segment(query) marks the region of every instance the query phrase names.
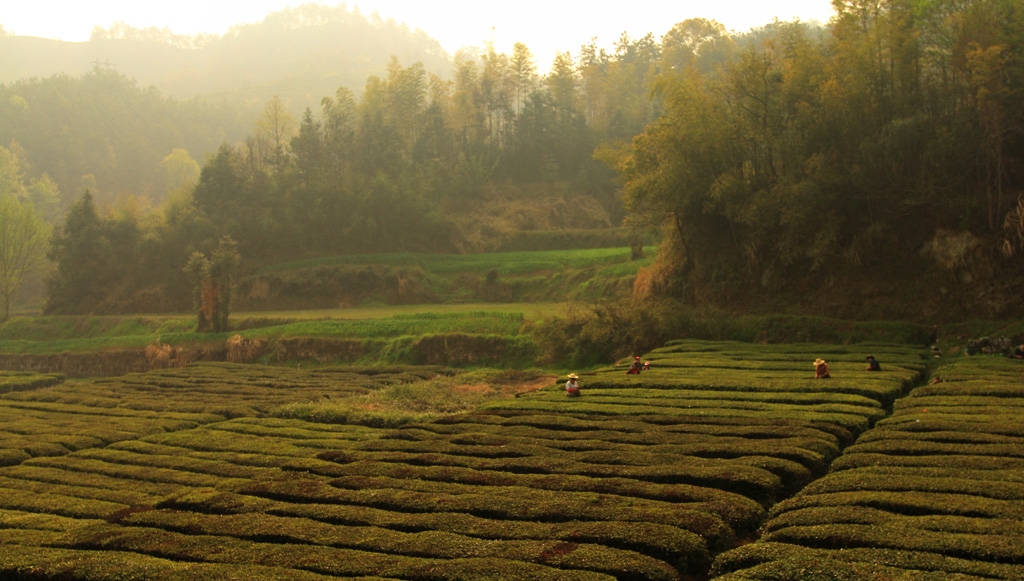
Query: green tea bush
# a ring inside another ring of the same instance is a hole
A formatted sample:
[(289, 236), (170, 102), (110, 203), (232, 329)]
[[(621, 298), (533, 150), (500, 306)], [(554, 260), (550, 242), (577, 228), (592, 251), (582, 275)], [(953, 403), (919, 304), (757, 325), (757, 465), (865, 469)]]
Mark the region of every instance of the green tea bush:
[(778, 393), (829, 393), (858, 396), (874, 400), (883, 406), (889, 406), (910, 385), (900, 381), (887, 381), (875, 379), (837, 378), (834, 371), (832, 380), (815, 380), (811, 377), (757, 377), (743, 378), (733, 371), (705, 369), (698, 373), (659, 374), (648, 372), (638, 377), (616, 373), (589, 380), (584, 387), (585, 392), (589, 389), (641, 389), (719, 391), (730, 391)]
[[(49, 419), (55, 430), (33, 432), (35, 449), (62, 446), (61, 456), (34, 458), (0, 470), (0, 542), (47, 544), (54, 551), (132, 555), (146, 561), (231, 566), (260, 575), (299, 570), (314, 575), (416, 579), (550, 578), (647, 579), (702, 578), (716, 555), (752, 538), (757, 529), (810, 550), (834, 542), (855, 551), (873, 547), (872, 526), (900, 535), (922, 532), (915, 554), (928, 553), (943, 535), (955, 535), (964, 562), (989, 549), (994, 560), (1015, 564), (1020, 478), (1008, 467), (986, 464), (983, 457), (1016, 444), (1012, 414), (961, 436), (973, 395), (921, 402), (958, 411), (926, 418), (910, 407), (885, 420), (885, 405), (903, 395), (926, 370), (918, 348), (876, 345), (749, 345), (685, 341), (649, 353), (656, 367), (634, 378), (615, 368), (584, 374), (584, 397), (567, 399), (558, 383), (514, 397), (502, 372), (465, 371), (441, 365), (294, 369), (261, 365), (206, 364), (0, 394), (12, 426), (18, 415)], [(942, 450), (965, 454), (965, 466), (988, 467), (991, 477), (962, 480)], [(836, 381), (809, 380), (816, 355), (829, 358)], [(867, 373), (862, 357), (868, 348), (884, 363), (884, 373)], [(987, 401), (975, 423), (985, 424), (997, 402)], [(454, 338), (456, 331), (433, 336), (415, 349)], [(833, 464), (844, 467), (796, 493)], [(28, 513), (65, 520), (31, 522)], [(913, 458), (918, 463), (886, 463), (888, 458)], [(0, 449), (32, 449), (5, 443), (0, 432)], [(412, 356), (418, 338), (402, 343)], [(854, 434), (868, 434), (852, 447)]]
[(124, 505), (114, 502), (93, 499), (89, 499), (48, 492), (23, 490), (0, 487), (0, 509), (21, 511), (89, 519), (99, 519), (112, 512), (124, 508)]
[[(179, 562), (140, 554), (114, 551), (97, 551), (31, 547), (7, 544), (0, 553), (0, 577), (16, 581), (52, 578), (73, 581), (120, 581), (156, 579), (171, 581), (187, 581), (197, 579), (218, 581), (242, 578), (255, 581), (318, 581), (336, 578), (300, 570), (271, 566), (250, 566), (246, 565)], [(382, 577), (363, 577), (366, 581), (377, 580), (389, 581)]]
[(904, 522), (892, 520), (868, 525), (846, 523), (808, 526), (794, 526), (778, 529), (761, 538), (766, 542), (788, 543), (814, 548), (842, 549), (859, 547), (930, 552), (957, 558), (1013, 564), (1024, 564), (1024, 546), (1019, 535), (968, 534), (945, 531), (936, 532), (919, 528)]
[(7, 392), (15, 391), (32, 390), (44, 387), (49, 387), (63, 382), (65, 378), (63, 374), (46, 374), (30, 372), (0, 371), (0, 394)]
[(1019, 390), (1020, 367), (985, 357), (963, 357), (939, 369), (944, 382), (919, 387), (894, 405), (894, 414), (865, 433), (832, 464), (832, 472), (771, 509), (761, 541), (718, 557), (712, 570), (723, 579), (773, 579), (782, 574), (801, 579), (812, 570), (812, 577), (825, 571), (818, 561), (832, 559), (833, 578), (855, 578), (859, 576), (935, 579), (1016, 579), (1024, 559), (1024, 528), (1021, 524), (1024, 490), (1021, 422), (1024, 418), (1024, 393)]
[(875, 490), (895, 492), (907, 491), (940, 492), (1006, 500), (1024, 500), (1024, 482), (1014, 482), (1010, 480), (1000, 480), (998, 486), (994, 486), (992, 481), (979, 474), (966, 479), (962, 473), (954, 476), (940, 477), (934, 473), (919, 475), (912, 473), (893, 471), (846, 470), (832, 474), (809, 485), (801, 494), (814, 494), (851, 491), (866, 491)]
[(973, 443), (964, 444), (929, 441), (919, 441), (911, 439), (891, 439), (855, 444), (848, 449), (850, 454), (879, 453), (894, 455), (985, 455), (1009, 458), (1024, 458), (1024, 449), (1019, 442), (1009, 441), (985, 444)]
[(1002, 535), (1019, 536), (1024, 534), (1024, 522), (1007, 519), (995, 519), (947, 515), (900, 515), (877, 509), (860, 506), (838, 506), (836, 507), (812, 507), (787, 512), (779, 515), (766, 524), (763, 531), (770, 532), (791, 527), (848, 524), (867, 525), (881, 525), (892, 523), (914, 529), (942, 532), (988, 535)]
[(548, 446), (578, 449), (578, 442), (592, 442), (596, 445), (629, 444), (647, 445), (683, 442), (698, 437), (740, 437), (758, 440), (800, 437), (820, 440), (820, 445), (833, 449), (839, 440), (832, 433), (816, 429), (807, 423), (787, 423), (778, 421), (758, 423), (725, 422), (719, 423), (700, 423), (678, 422), (678, 417), (658, 416), (639, 417), (635, 419), (613, 418), (603, 420), (575, 418), (570, 416), (532, 416), (514, 415), (504, 418), (489, 414), (467, 414), (382, 434), (382, 439), (397, 439), (418, 440), (460, 435), (469, 430), (482, 437), (493, 435), (497, 442), (506, 442), (513, 438), (544, 439)]
[(147, 466), (137, 466), (122, 464), (116, 464), (74, 456), (65, 456), (52, 458), (38, 458), (33, 461), (33, 465), (49, 467), (66, 470), (84, 472), (129, 480), (139, 480), (144, 482), (163, 483), (191, 486), (226, 486), (233, 483), (241, 483), (248, 480), (243, 478), (232, 478)]
[(960, 559), (940, 554), (902, 550), (850, 548), (840, 550), (820, 549), (770, 542), (760, 542), (743, 546), (723, 554), (715, 562), (711, 572), (715, 579), (730, 580), (827, 579), (889, 579), (952, 580), (1011, 579), (1020, 578), (1015, 566)]
[(1018, 503), (989, 498), (938, 492), (934, 493), (913, 491), (908, 491), (897, 493), (889, 491), (856, 491), (800, 496), (785, 500), (772, 507), (769, 514), (769, 519), (788, 511), (815, 506), (866, 506), (898, 514), (913, 515), (925, 514), (952, 515), (985, 518), (1022, 518), (1024, 514), (1024, 507)]
[[(19, 491), (51, 494), (79, 498), (86, 500), (96, 500), (124, 505), (146, 504), (156, 502), (163, 495), (159, 494), (149, 494), (132, 486), (128, 488), (129, 482), (121, 481), (117, 488), (99, 487), (90, 486), (87, 477), (77, 481), (73, 479), (65, 479), (65, 483), (59, 483), (33, 480), (23, 474), (13, 474), (14, 478), (0, 477), (0, 486)], [(165, 494), (176, 491), (179, 487), (165, 487), (160, 493)]]
[[(740, 418), (753, 421), (775, 419), (802, 421), (808, 424), (829, 424), (847, 432), (860, 433), (869, 427), (869, 419), (863, 415), (828, 412), (820, 412), (799, 409), (782, 411), (768, 414), (759, 409), (726, 409), (710, 406), (703, 409), (677, 409), (675, 421), (682, 423), (689, 421), (702, 422)], [(565, 413), (595, 416), (621, 417), (634, 414), (638, 416), (648, 416), (672, 411), (656, 405), (607, 405), (599, 403), (587, 403), (586, 391), (580, 401), (568, 401), (518, 400), (514, 402), (496, 402), (487, 404), (486, 408), (490, 410), (499, 410), (510, 409), (550, 413)]]
[(331, 488), (318, 481), (291, 480), (286, 481), (254, 483), (239, 492), (292, 503), (317, 503), (358, 505), (404, 513), (447, 511), (470, 514), (482, 518), (506, 521), (562, 522), (585, 521), (607, 521), (646, 522), (672, 526), (695, 533), (707, 540), (710, 549), (720, 551), (732, 541), (733, 530), (715, 515), (689, 506), (649, 500), (631, 501), (626, 497), (580, 493), (533, 491), (526, 495), (502, 496), (506, 493), (520, 491), (510, 488), (455, 495), (384, 489), (356, 491)]
[(102, 448), (83, 451), (75, 457), (97, 460), (110, 464), (134, 466), (141, 466), (212, 475), (230, 478), (253, 478), (263, 472), (261, 468), (220, 461), (213, 459), (204, 459), (181, 455), (179, 449), (177, 454), (140, 454), (112, 448)]
[(621, 577), (652, 579), (672, 579), (676, 572), (663, 562), (628, 550), (597, 546), (577, 541), (571, 550), (560, 554), (557, 549), (566, 541), (538, 540), (509, 540), (479, 539), (443, 531), (404, 532), (380, 528), (336, 526), (299, 518), (247, 513), (221, 516), (195, 514), (177, 511), (145, 511), (133, 515), (123, 522), (132, 526), (160, 528), (166, 530), (267, 542), (317, 545), (420, 557), (451, 559), (472, 557), (508, 559), (529, 563), (548, 564), (570, 569), (587, 569), (609, 573)]
[(1024, 470), (1024, 458), (1004, 458), (996, 456), (964, 455), (948, 456), (949, 455), (898, 456), (886, 454), (860, 452), (862, 453), (840, 456), (832, 465), (832, 470), (836, 471), (857, 468), (876, 466), (904, 467), (911, 468), (932, 467), (947, 468), (965, 473), (970, 471), (1017, 470)]
[(11, 449), (9, 443), (0, 440), (0, 467), (20, 464), (31, 457), (28, 453), (21, 449)]
[(406, 531), (443, 531), (483, 539), (544, 539), (596, 543), (633, 551), (670, 562), (686, 561), (688, 568), (705, 564), (708, 554), (705, 540), (693, 533), (671, 526), (645, 522), (592, 521), (546, 522), (495, 520), (462, 513), (445, 512), (403, 513), (369, 507), (307, 503), (295, 504), (242, 495), (210, 491), (194, 490), (174, 496), (159, 505), (164, 508), (210, 514), (264, 513), (311, 520), (322, 523), (340, 525), (381, 527)]
[[(573, 550), (564, 551), (562, 559), (548, 558), (559, 562), (557, 567), (491, 557), (474, 557), (451, 559), (436, 559), (403, 556), (324, 546), (253, 542), (222, 536), (204, 535), (200, 537), (141, 527), (112, 527), (98, 525), (77, 530), (69, 538), (70, 548), (127, 551), (176, 560), (274, 566), (297, 569), (338, 576), (378, 575), (410, 579), (471, 578), (516, 579), (524, 575), (543, 580), (564, 578), (565, 571), (559, 567), (573, 567)], [(609, 567), (626, 577), (651, 580), (672, 579), (670, 570), (656, 565), (637, 570), (631, 563), (609, 562)], [(575, 579), (613, 579), (617, 577), (584, 569), (571, 573)], [(583, 558), (594, 557), (583, 550)]]

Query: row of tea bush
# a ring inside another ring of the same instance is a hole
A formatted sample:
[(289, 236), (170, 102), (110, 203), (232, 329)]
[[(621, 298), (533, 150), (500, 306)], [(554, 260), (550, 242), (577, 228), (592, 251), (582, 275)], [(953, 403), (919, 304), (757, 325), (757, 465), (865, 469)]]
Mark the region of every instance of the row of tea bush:
[(721, 581), (788, 579), (865, 579), (1023, 579), (1024, 571), (1024, 362), (1000, 357), (962, 357), (938, 369), (938, 382), (919, 387), (896, 403), (893, 415), (866, 432), (833, 463), (831, 472), (793, 497), (772, 507), (760, 541), (721, 555), (714, 565)]
[[(479, 410), (387, 430), (273, 417), (278, 406), (320, 398), (341, 399), (441, 371), (427, 369), (381, 374), (338, 369), (302, 371), (215, 363), (0, 395), (0, 407), (46, 410), (51, 426), (70, 419), (96, 421), (66, 424), (66, 435), (27, 425), (22, 429), (39, 440), (120, 430), (124, 437), (96, 436), (72, 449), (32, 455), (0, 470), (0, 574), (44, 579), (70, 575), (85, 579), (165, 578), (226, 575), (225, 566), (254, 579), (339, 577), (413, 579), (675, 579), (706, 574), (715, 556), (753, 538), (770, 508), (824, 473), (843, 448), (885, 416), (884, 409), (924, 373), (922, 354), (906, 348), (875, 346), (769, 346), (691, 342), (676, 343), (648, 354), (655, 367), (639, 376), (625, 376), (621, 367), (584, 376), (584, 396), (568, 399), (558, 384), (515, 398), (493, 402)], [(819, 355), (830, 359), (834, 380), (813, 380), (811, 361)], [(865, 348), (883, 360), (884, 372), (865, 371)]]

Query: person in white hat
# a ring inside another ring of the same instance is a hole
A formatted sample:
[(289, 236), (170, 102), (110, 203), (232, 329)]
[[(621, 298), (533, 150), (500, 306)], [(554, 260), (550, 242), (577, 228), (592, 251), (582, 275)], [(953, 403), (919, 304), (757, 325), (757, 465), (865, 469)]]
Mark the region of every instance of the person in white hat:
[(570, 373), (568, 376), (568, 380), (565, 386), (566, 390), (566, 395), (569, 397), (580, 397), (580, 386), (578, 382), (578, 376), (574, 373)]

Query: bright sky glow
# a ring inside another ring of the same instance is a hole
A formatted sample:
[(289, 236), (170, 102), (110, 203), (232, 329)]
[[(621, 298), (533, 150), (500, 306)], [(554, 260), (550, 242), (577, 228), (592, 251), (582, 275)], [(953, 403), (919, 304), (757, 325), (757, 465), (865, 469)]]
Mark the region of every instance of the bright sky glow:
[[(480, 46), (492, 38), (498, 51), (511, 53), (513, 43), (524, 42), (534, 54), (541, 68), (547, 68), (556, 51), (570, 51), (575, 57), (580, 47), (596, 37), (598, 46), (611, 50), (624, 31), (633, 39), (652, 32), (657, 40), (676, 23), (696, 16), (716, 20), (732, 31), (741, 32), (770, 23), (773, 19), (827, 22), (833, 13), (830, 0), (717, 0), (713, 2), (690, 0), (632, 0), (575, 2), (552, 0), (515, 0), (500, 3), (481, 0), (351, 0), (344, 2), (320, 2), (331, 6), (342, 4), (368, 15), (376, 11), (382, 16), (423, 30), (451, 53), (464, 46)], [(150, 2), (139, 0), (26, 0), (7, 2), (0, 14), (0, 23), (8, 33), (77, 42), (87, 41), (95, 25), (108, 29), (117, 21), (138, 28), (166, 28), (175, 34), (190, 35), (202, 33), (222, 34), (233, 25), (259, 22), (269, 13), (305, 3), (301, 0), (180, 0), (173, 2)]]

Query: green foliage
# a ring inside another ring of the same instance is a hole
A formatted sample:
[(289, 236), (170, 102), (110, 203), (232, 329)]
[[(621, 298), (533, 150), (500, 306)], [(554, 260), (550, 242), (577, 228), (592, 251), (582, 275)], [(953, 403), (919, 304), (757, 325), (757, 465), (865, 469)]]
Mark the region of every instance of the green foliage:
[(1019, 385), (1020, 362), (996, 357), (960, 357), (941, 367), (942, 382), (918, 387), (896, 404), (893, 416), (878, 423), (837, 459), (828, 475), (804, 488), (799, 494), (772, 507), (760, 542), (719, 556), (712, 570), (726, 579), (767, 579), (777, 575), (803, 579), (809, 570), (824, 573), (818, 562), (828, 559), (830, 574), (853, 578), (866, 575), (905, 576), (916, 574), (923, 578), (1013, 578), (1024, 558), (1021, 552), (1020, 500), (1024, 493), (1019, 469), (1024, 459), (1020, 452), (1022, 406)]
[[(91, 173), (100, 208), (110, 207), (115, 192), (162, 201), (167, 189), (180, 190), (159, 215), (127, 202), (122, 217), (77, 241), (109, 243), (102, 256), (81, 262), (92, 278), (72, 271), (73, 251), (65, 247), (48, 302), (51, 312), (144, 312), (185, 310), (189, 297), (179, 268), (193, 252), (209, 252), (223, 234), (231, 235), (252, 267), (324, 254), (606, 246), (615, 237), (636, 249), (645, 232), (666, 232), (679, 251), (641, 269), (638, 295), (663, 294), (734, 310), (790, 309), (776, 297), (807, 297), (815, 313), (841, 307), (843, 316), (902, 316), (925, 295), (900, 287), (896, 299), (868, 301), (893, 287), (862, 292), (868, 280), (904, 275), (931, 291), (929, 258), (888, 254), (887, 248), (932, 248), (938, 224), (961, 224), (988, 249), (1012, 211), (1020, 177), (1008, 169), (1019, 156), (1020, 31), (1018, 3), (1002, 0), (958, 5), (882, 3), (870, 11), (856, 3), (838, 3), (835, 27), (781, 21), (738, 35), (702, 18), (677, 23), (665, 37), (621, 38), (611, 53), (586, 44), (575, 61), (562, 54), (542, 80), (525, 44), (506, 56), (491, 46), (475, 58), (459, 55), (451, 81), (432, 40), (389, 22), (373, 22), (342, 7), (307, 6), (282, 12), (221, 38), (185, 39), (123, 26), (96, 34), (109, 50), (155, 48), (174, 55), (191, 44), (190, 56), (247, 55), (267, 74), (287, 72), (287, 81), (268, 80), (243, 98), (231, 84), (248, 73), (221, 61), (194, 74), (169, 73), (159, 64), (137, 73), (143, 85), (173, 84), (187, 95), (216, 94), (247, 104), (215, 109), (197, 100), (179, 104), (100, 66), (78, 79), (64, 76), (6, 84), (0, 94), (0, 122), (67, 196)], [(395, 289), (408, 282), (414, 292), (377, 299), (405, 303), (453, 295), (494, 301), (526, 296), (539, 279), (507, 282), (501, 269), (493, 288), (453, 288), (435, 278), (396, 274)], [(617, 280), (585, 284), (570, 276), (543, 298), (589, 300), (631, 290), (634, 268), (619, 265), (590, 278)], [(185, 171), (191, 158), (207, 158), (191, 201), (180, 191), (182, 180), (165, 180), (162, 164), (170, 150)], [(363, 55), (348, 73), (313, 71), (296, 81), (294, 62), (352, 63), (355, 54)], [(377, 36), (386, 36), (423, 58), (405, 64), (378, 51)], [(595, 147), (625, 178), (626, 221), (610, 174), (596, 167)], [(981, 273), (1017, 271), (952, 259), (952, 274), (987, 280)], [(260, 126), (246, 139), (234, 110), (251, 112), (266, 102)], [(948, 317), (991, 308), (970, 296), (965, 309), (932, 310), (920, 317)], [(540, 261), (522, 268), (557, 271), (562, 261)], [(64, 136), (60, 119), (88, 119)], [(210, 74), (217, 78), (216, 91), (192, 85)], [(703, 323), (681, 314), (670, 327), (697, 326)], [(290, 120), (307, 108), (293, 144)], [(360, 51), (342, 50), (330, 37), (360, 44)], [(587, 345), (574, 351), (580, 364), (595, 350)], [(37, 195), (45, 199), (48, 182), (39, 174)], [(628, 333), (594, 338), (629, 343)], [(495, 264), (464, 271), (480, 277)], [(288, 46), (266, 59), (266, 46)], [(612, 143), (631, 143), (618, 156)], [(2, 37), (6, 46), (26, 39)]]
[[(531, 367), (536, 359), (536, 347), (530, 336), (520, 333), (526, 317), (524, 307), (505, 305), (498, 311), (477, 311), (478, 306), (451, 308), (438, 307), (436, 312), (393, 313), (403, 309), (372, 309), (346, 320), (321, 318), (321, 313), (290, 314), (292, 318), (241, 319), (236, 325), (246, 339), (263, 342), (264, 348), (258, 355), (264, 363), (291, 365), (303, 363), (380, 363), (430, 365), (479, 365)], [(120, 358), (123, 369), (137, 369), (144, 365), (143, 347), (155, 342), (171, 345), (179, 351), (179, 363), (197, 360), (223, 360), (228, 333), (183, 332), (194, 324), (189, 318), (175, 316), (166, 319), (153, 317), (45, 317), (37, 319), (18, 318), (0, 327), (0, 351), (14, 357), (33, 355), (45, 356), (53, 360), (71, 352), (86, 359), (89, 353), (104, 352), (103, 357)]]
[[(0, 147), (0, 298), (3, 310), (0, 314), (0, 321), (5, 321), (9, 318), (13, 299), (22, 286), (45, 267), (45, 256), (50, 234), (50, 227), (43, 218), (50, 209), (53, 192), (46, 191), (46, 185), (34, 183), (27, 188), (23, 181), (17, 157), (5, 148)], [(32, 196), (30, 191), (39, 195)]]
[(56, 271), (50, 280), (47, 307), (47, 312), (86, 312), (95, 307), (102, 298), (103, 278), (111, 276), (109, 240), (103, 229), (104, 224), (98, 215), (92, 195), (87, 190), (69, 212), (63, 228), (54, 238), (49, 256), (56, 264)]
[(248, 579), (264, 581), (317, 581), (331, 578), (306, 571), (272, 566), (209, 563), (201, 562), (178, 562), (140, 554), (114, 551), (102, 551), (42, 548), (37, 546), (24, 546), (20, 544), (6, 544), (4, 553), (0, 558), (0, 572), (14, 579), (25, 578), (28, 571), (45, 570), (54, 576), (76, 581), (97, 580), (114, 581), (157, 578), (171, 580), (184, 580), (198, 578), (214, 580), (226, 580), (243, 574)]
[[(41, 67), (31, 74), (21, 71), (0, 71), (5, 81), (0, 88), (0, 143), (18, 142), (35, 168), (29, 175), (37, 180), (46, 173), (60, 194), (55, 208), (58, 214), (66, 210), (76, 192), (82, 191), (82, 176), (93, 175), (97, 202), (110, 205), (122, 193), (153, 196), (155, 204), (164, 202), (168, 185), (160, 162), (176, 148), (192, 152), (192, 156), (201, 159), (224, 141), (236, 141), (244, 134), (247, 119), (233, 107), (191, 99), (196, 93), (189, 93), (188, 100), (170, 99), (150, 87), (151, 82), (138, 82), (128, 74), (100, 66), (88, 70), (86, 57), (73, 66)], [(41, 56), (38, 50), (19, 50), (25, 64)], [(29, 39), (8, 37), (3, 43), (9, 47)], [(134, 58), (119, 59), (119, 71)], [(68, 119), (76, 119), (74, 125), (61, 122)], [(116, 129), (108, 122), (114, 119), (118, 121)], [(82, 44), (72, 50), (88, 49)]]
[[(608, 155), (625, 180), (625, 203), (633, 222), (664, 228), (679, 243), (680, 253), (657, 266), (663, 284), (652, 292), (728, 309), (785, 309), (793, 303), (848, 312), (883, 311), (905, 319), (904, 299), (891, 306), (858, 295), (878, 278), (887, 278), (897, 294), (901, 284), (916, 285), (920, 271), (944, 267), (888, 252), (893, 246), (920, 247), (942, 238), (941, 224), (959, 224), (959, 230), (989, 241), (986, 260), (1004, 261), (992, 251), (1004, 236), (1002, 218), (1008, 219), (1005, 235), (1011, 239), (1015, 200), (1008, 193), (1021, 179), (1002, 170), (1023, 144), (1003, 133), (1016, 106), (1013, 99), (1023, 91), (1020, 56), (1024, 40), (1011, 19), (1020, 15), (1020, 3), (999, 1), (977, 3), (835, 2), (836, 18), (826, 32), (801, 22), (777, 22), (733, 38), (698, 21), (685, 22), (664, 39), (665, 62), (652, 83), (665, 111), (620, 153)], [(975, 270), (963, 262), (945, 266), (952, 271)], [(985, 308), (971, 297), (967, 297), (968, 310)], [(952, 196), (945, 185), (955, 182), (963, 186)], [(906, 216), (921, 218), (908, 228)], [(723, 59), (709, 66), (710, 54)], [(950, 26), (950, 34), (934, 32)]]
[(184, 269), (192, 282), (194, 306), (198, 313), (197, 328), (199, 332), (221, 333), (229, 330), (228, 320), (232, 302), (233, 275), (241, 260), (236, 243), (228, 236), (224, 236), (219, 242), (217, 247), (208, 258), (200, 253), (193, 253)]
[[(1019, 362), (967, 357), (950, 364), (949, 391), (899, 399), (929, 406), (899, 405), (887, 420), (882, 407), (922, 378), (928, 362), (922, 347), (887, 344), (763, 344), (682, 340), (644, 354), (654, 367), (638, 376), (625, 376), (619, 366), (582, 374), (583, 397), (569, 400), (545, 373), (401, 366), (292, 368), (230, 364), (202, 364), (0, 394), (0, 407), (11, 410), (0, 425), (0, 534), (0, 575), (32, 562), (37, 575), (65, 574), (70, 560), (95, 578), (118, 578), (92, 555), (102, 553), (129, 574), (167, 576), (222, 575), (228, 566), (254, 578), (288, 578), (288, 573), (411, 579), (472, 578), (677, 579), (715, 574), (754, 579), (921, 575), (1011, 578), (1021, 561), (1019, 425), (1017, 393), (995, 394), (986, 383), (1005, 385), (1019, 376)], [(835, 380), (809, 380), (814, 356), (827, 357)], [(884, 372), (867, 372), (863, 356), (868, 349), (882, 361)], [(920, 456), (912, 447), (923, 443), (948, 448)], [(870, 448), (888, 440), (905, 447), (881, 453)], [(518, 317), (497, 317), (481, 324), (518, 324)], [(980, 404), (973, 420), (963, 412), (974, 396)], [(764, 540), (743, 545), (760, 529)], [(1004, 409), (990, 422), (988, 409)]]
[(64, 380), (63, 374), (46, 374), (31, 372), (24, 372), (2, 371), (0, 374), (0, 393), (11, 391), (29, 390), (56, 385)]
[(764, 580), (784, 578), (795, 579), (859, 579), (877, 577), (889, 578), (942, 579), (1011, 579), (1014, 575), (1014, 565), (977, 562), (934, 553), (905, 550), (880, 550), (851, 548), (836, 550), (801, 547), (778, 543), (765, 542), (750, 544), (725, 554), (715, 564), (712, 573), (717, 578), (725, 580)]
[(388, 318), (357, 320), (328, 320), (296, 322), (283, 326), (284, 336), (339, 337), (383, 337), (416, 336), (434, 333), (440, 334), (449, 333), (499, 334), (506, 335), (516, 334), (525, 319), (521, 313), (507, 313), (479, 311), (464, 313), (434, 313), (400, 314)]
[[(386, 545), (392, 555), (418, 555), (431, 554), (443, 558), (460, 558), (471, 554), (479, 557), (510, 558), (524, 562), (553, 563), (543, 555), (551, 553), (555, 540), (498, 541), (487, 539), (476, 539), (443, 531), (404, 532), (372, 527), (349, 528), (297, 518), (266, 515), (242, 514), (226, 516), (185, 513), (178, 511), (147, 511), (131, 515), (124, 522), (133, 526), (161, 528), (171, 530), (188, 530), (201, 534), (259, 539), (271, 537), (296, 544), (323, 545), (375, 551)], [(557, 560), (561, 566), (576, 569), (582, 568), (583, 559), (590, 560), (586, 568), (611, 573), (641, 575), (645, 578), (664, 578), (656, 570), (669, 570), (664, 564), (625, 551), (606, 548), (600, 549), (581, 543), (573, 552), (574, 556)]]
[(80, 317), (42, 316), (40, 317), (20, 317), (12, 319), (0, 326), (0, 340), (9, 341), (28, 341), (38, 343), (49, 341), (108, 338), (167, 333), (179, 333), (189, 330), (194, 324), (192, 320), (181, 317)]

